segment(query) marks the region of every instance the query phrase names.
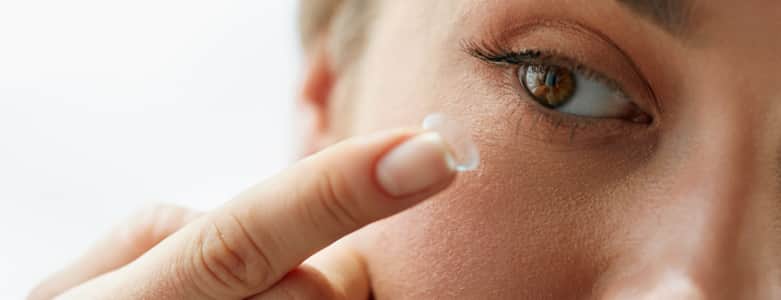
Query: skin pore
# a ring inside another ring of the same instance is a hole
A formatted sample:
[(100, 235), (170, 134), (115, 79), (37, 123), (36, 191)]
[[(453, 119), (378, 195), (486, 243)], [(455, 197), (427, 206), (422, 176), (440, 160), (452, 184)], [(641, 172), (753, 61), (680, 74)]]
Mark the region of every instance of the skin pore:
[[(460, 177), (450, 190), (411, 210), (367, 227), (343, 240), (363, 256), (376, 299), (781, 299), (781, 120), (781, 93), (777, 87), (781, 76), (781, 38), (781, 3), (767, 0), (729, 1), (450, 0), (446, 1), (377, 1), (360, 51), (348, 68), (336, 62), (339, 54), (322, 39), (308, 46), (309, 65), (303, 89), (308, 114), (315, 120), (307, 146), (314, 151), (343, 138), (401, 126), (416, 126), (430, 112), (441, 112), (470, 124), (483, 156), (480, 170)], [(645, 123), (621, 117), (600, 118), (577, 116), (546, 108), (534, 101), (524, 89), (516, 65), (490, 63), (474, 55), (474, 50), (501, 52), (542, 51), (550, 59), (525, 62), (531, 64), (556, 64), (581, 70), (618, 89), (649, 118)]]

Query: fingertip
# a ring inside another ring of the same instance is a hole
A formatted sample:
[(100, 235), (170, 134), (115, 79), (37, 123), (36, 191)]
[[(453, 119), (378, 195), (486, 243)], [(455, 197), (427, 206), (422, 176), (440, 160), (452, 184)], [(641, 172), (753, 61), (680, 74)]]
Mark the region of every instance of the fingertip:
[(381, 188), (388, 194), (397, 199), (414, 195), (440, 187), (445, 186), (453, 180), (457, 172), (451, 153), (440, 134), (432, 132), (425, 132), (409, 139), (394, 148), (382, 157), (376, 167), (376, 178)]

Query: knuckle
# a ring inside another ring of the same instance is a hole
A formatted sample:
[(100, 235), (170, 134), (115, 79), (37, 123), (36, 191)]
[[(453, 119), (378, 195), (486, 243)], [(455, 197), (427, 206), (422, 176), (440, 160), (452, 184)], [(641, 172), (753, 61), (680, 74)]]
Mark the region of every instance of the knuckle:
[(166, 223), (171, 221), (166, 218), (168, 213), (171, 209), (169, 206), (161, 205), (156, 205), (144, 209), (133, 215), (128, 223), (122, 225), (121, 229), (124, 234), (122, 235), (124, 244), (133, 249), (137, 249), (143, 251), (150, 249), (167, 236), (164, 228), (169, 227)]
[(158, 204), (141, 210), (132, 216), (129, 221), (121, 225), (119, 229), (121, 242), (126, 247), (140, 251), (147, 251), (188, 223), (193, 216), (198, 215), (188, 209), (182, 207), (170, 205)]
[(279, 298), (293, 300), (315, 299), (334, 300), (339, 300), (346, 299), (343, 293), (338, 292), (332, 285), (326, 276), (318, 270), (307, 266), (303, 266), (290, 272), (285, 279), (286, 284), (281, 284), (277, 293)]
[(362, 223), (358, 209), (358, 199), (356, 194), (346, 179), (341, 173), (325, 171), (317, 180), (317, 195), (315, 205), (306, 205), (307, 214), (318, 227), (332, 228), (334, 221), (340, 228), (337, 229), (348, 228), (354, 228), (360, 226)]
[(197, 243), (197, 252), (193, 255), (191, 263), (196, 277), (217, 289), (225, 289), (229, 292), (253, 290), (259, 287), (267, 286), (274, 272), (272, 262), (269, 258), (269, 250), (273, 244), (271, 238), (258, 238), (264, 235), (255, 232), (252, 236), (238, 217), (232, 216), (216, 218), (207, 224)]

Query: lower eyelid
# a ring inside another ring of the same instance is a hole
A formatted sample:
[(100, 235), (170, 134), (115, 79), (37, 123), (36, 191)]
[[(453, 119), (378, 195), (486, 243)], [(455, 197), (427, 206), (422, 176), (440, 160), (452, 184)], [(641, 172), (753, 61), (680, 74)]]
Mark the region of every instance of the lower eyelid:
[(572, 118), (539, 106), (533, 103), (517, 103), (517, 112), (513, 113), (514, 119), (514, 130), (517, 135), (525, 139), (530, 139), (546, 143), (551, 145), (566, 146), (576, 145), (581, 146), (594, 146), (613, 143), (620, 138), (630, 134), (632, 130), (637, 130), (639, 125), (616, 119), (594, 120), (581, 119), (572, 121)]
[(508, 106), (512, 108), (509, 118), (516, 136), (535, 141), (559, 148), (571, 148), (571, 146), (595, 146), (614, 143), (622, 138), (640, 133), (646, 133), (649, 125), (629, 122), (618, 119), (600, 119), (570, 115), (565, 114), (546, 108), (529, 98), (530, 96), (522, 90), (520, 83), (514, 83), (513, 80), (518, 81), (513, 74), (512, 68), (508, 68), (509, 75), (505, 76), (503, 87), (499, 89), (500, 98), (508, 102)]
[[(460, 51), (487, 65), (493, 64), (496, 68), (506, 68), (519, 62), (542, 62), (555, 65), (562, 65), (574, 68), (585, 67), (586, 71), (596, 73), (600, 79), (607, 79), (608, 83), (616, 85), (621, 91), (630, 96), (633, 103), (651, 120), (646, 123), (656, 124), (661, 111), (654, 91), (649, 82), (627, 53), (608, 36), (596, 29), (572, 20), (555, 18), (551, 19), (544, 18), (522, 22), (510, 22), (513, 26), (502, 28), (487, 28), (487, 30), (468, 35), (461, 39), (462, 50), (466, 47), (466, 51)], [(497, 76), (501, 73), (495, 69), (491, 71)], [(512, 59), (496, 59), (510, 55)]]

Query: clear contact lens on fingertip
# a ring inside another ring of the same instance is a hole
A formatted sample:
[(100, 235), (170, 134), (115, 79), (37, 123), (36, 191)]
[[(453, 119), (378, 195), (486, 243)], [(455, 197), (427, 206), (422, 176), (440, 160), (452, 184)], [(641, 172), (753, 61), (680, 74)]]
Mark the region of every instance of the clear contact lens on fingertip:
[(448, 146), (452, 157), (451, 163), (454, 169), (460, 172), (465, 172), (474, 170), (478, 168), (480, 164), (480, 154), (472, 135), (471, 129), (463, 122), (448, 117), (441, 113), (434, 113), (427, 116), (424, 120), (422, 125), (424, 129), (438, 133), (443, 139)]

